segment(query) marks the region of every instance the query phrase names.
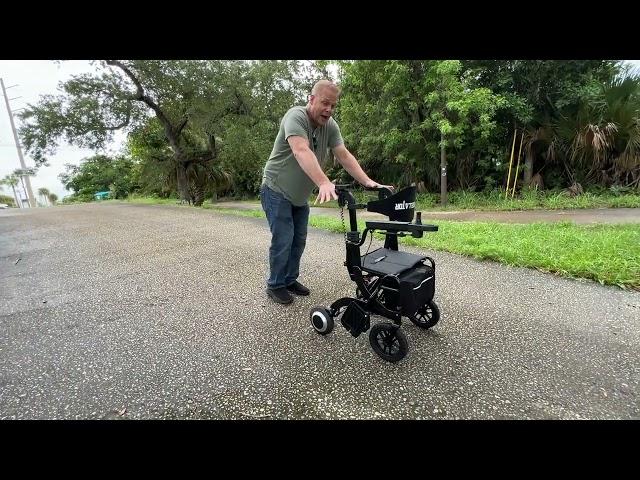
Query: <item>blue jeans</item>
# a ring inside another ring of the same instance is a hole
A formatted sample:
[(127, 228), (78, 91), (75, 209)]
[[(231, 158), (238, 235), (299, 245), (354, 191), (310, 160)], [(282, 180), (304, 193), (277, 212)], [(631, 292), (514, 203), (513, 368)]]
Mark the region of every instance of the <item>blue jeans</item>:
[(300, 206), (295, 206), (282, 195), (263, 184), (260, 189), (260, 196), (262, 207), (265, 212), (272, 235), (271, 245), (269, 251), (270, 276), (267, 282), (267, 287), (273, 289), (287, 286), (295, 282), (299, 275), (300, 262), (306, 243), (308, 219), (310, 210), (308, 205)]

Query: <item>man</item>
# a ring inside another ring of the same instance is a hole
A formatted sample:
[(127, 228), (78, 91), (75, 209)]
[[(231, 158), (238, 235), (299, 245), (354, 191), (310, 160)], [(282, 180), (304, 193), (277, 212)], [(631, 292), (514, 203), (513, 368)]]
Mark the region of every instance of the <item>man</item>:
[(309, 290), (298, 281), (300, 261), (306, 242), (309, 211), (308, 199), (316, 185), (320, 189), (314, 204), (338, 199), (334, 186), (322, 170), (327, 166), (330, 148), (338, 161), (353, 178), (366, 187), (379, 187), (383, 186), (370, 179), (362, 169), (356, 159), (345, 147), (338, 124), (332, 117), (340, 94), (339, 86), (327, 80), (321, 80), (314, 85), (306, 107), (298, 106), (291, 108), (284, 116), (270, 156), (265, 166), (260, 192), (261, 202), (271, 230), (272, 238), (269, 254), (270, 274), (267, 284), (267, 294), (276, 303), (287, 304), (293, 301), (292, 293), (299, 295), (309, 295)]

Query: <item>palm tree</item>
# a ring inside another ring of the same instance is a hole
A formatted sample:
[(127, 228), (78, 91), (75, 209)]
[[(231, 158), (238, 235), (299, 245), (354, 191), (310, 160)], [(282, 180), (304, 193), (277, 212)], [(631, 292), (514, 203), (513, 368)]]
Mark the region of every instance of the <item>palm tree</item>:
[(627, 76), (615, 79), (602, 87), (596, 98), (583, 100), (575, 116), (560, 118), (557, 131), (565, 146), (568, 164), (574, 171), (581, 171), (585, 179), (608, 185), (640, 187), (640, 77)]
[(528, 159), (539, 155), (544, 159), (545, 165), (554, 163), (562, 165), (570, 184), (575, 184), (581, 181), (598, 183), (605, 186), (613, 185), (640, 188), (640, 77), (628, 75), (602, 85), (599, 91), (591, 96), (584, 98), (577, 104), (567, 106), (529, 128), (524, 137), (524, 150)]
[(0, 182), (0, 184), (10, 185), (12, 188), (14, 195), (15, 203), (17, 207), (21, 207), (15, 187), (18, 183), (19, 181), (17, 176), (13, 174), (7, 174)]
[(38, 189), (38, 195), (45, 199), (45, 205), (48, 206), (48, 200), (50, 193), (48, 189), (43, 187), (43, 188)]

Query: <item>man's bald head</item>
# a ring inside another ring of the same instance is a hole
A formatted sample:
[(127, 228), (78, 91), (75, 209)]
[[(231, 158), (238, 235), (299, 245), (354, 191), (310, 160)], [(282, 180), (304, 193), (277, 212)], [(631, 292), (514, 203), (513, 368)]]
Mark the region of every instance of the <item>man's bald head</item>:
[(336, 84), (329, 80), (323, 79), (316, 82), (311, 91), (311, 95), (316, 95), (320, 94), (323, 90), (329, 90), (336, 93), (338, 97), (340, 94), (340, 88)]

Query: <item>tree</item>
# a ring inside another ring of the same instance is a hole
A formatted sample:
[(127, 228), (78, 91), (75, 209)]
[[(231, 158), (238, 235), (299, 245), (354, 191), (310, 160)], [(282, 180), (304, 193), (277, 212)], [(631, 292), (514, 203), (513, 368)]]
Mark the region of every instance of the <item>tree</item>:
[(98, 155), (81, 160), (81, 164), (77, 166), (70, 164), (65, 165), (66, 171), (58, 176), (66, 189), (73, 190), (75, 196), (83, 200), (91, 200), (96, 192), (109, 190), (114, 198), (124, 198), (131, 192), (137, 189), (135, 173), (135, 163), (127, 157), (119, 156), (114, 158), (104, 155)]
[[(200, 204), (202, 199), (189, 193), (189, 181), (196, 181), (198, 176), (189, 176), (196, 166), (207, 162), (216, 157), (211, 144), (203, 146), (190, 135), (187, 128), (193, 108), (208, 98), (214, 98), (220, 94), (217, 79), (225, 73), (225, 62), (183, 61), (130, 61), (108, 60), (99, 63), (102, 74), (77, 76), (63, 85), (64, 94), (57, 97), (45, 96), (37, 106), (30, 106), (20, 115), (26, 123), (20, 130), (25, 149), (31, 153), (36, 163), (44, 163), (47, 155), (55, 151), (57, 140), (64, 137), (70, 144), (101, 150), (111, 138), (115, 130), (124, 129), (130, 130), (143, 124), (149, 115), (153, 115), (161, 126), (170, 150), (179, 192), (182, 199), (191, 203)], [(237, 104), (229, 108), (240, 108)]]
[(551, 143), (557, 145), (557, 160), (562, 163), (571, 184), (583, 182), (597, 182), (607, 186), (631, 187), (640, 188), (640, 77), (632, 76), (621, 76), (600, 86), (598, 92), (582, 99), (577, 105), (567, 106), (559, 112), (558, 119), (550, 125), (552, 138)]
[[(57, 139), (64, 138), (72, 144), (97, 149), (103, 148), (115, 130), (122, 129), (139, 137), (132, 142), (133, 155), (142, 155), (163, 172), (172, 172), (180, 198), (196, 205), (201, 204), (207, 189), (223, 183), (230, 176), (224, 171), (222, 150), (228, 126), (232, 124), (236, 133), (240, 124), (245, 130), (261, 132), (263, 122), (270, 123), (285, 99), (289, 101), (301, 82), (295, 77), (298, 62), (259, 61), (129, 61), (109, 60), (99, 62), (100, 74), (77, 76), (63, 85), (64, 95), (43, 97), (38, 105), (27, 108), (21, 116), (25, 122), (20, 132), (25, 147), (37, 162), (44, 162), (47, 155), (54, 152)], [(163, 135), (159, 144), (151, 145), (140, 137), (148, 128)]]
[(498, 95), (494, 95), (489, 89), (481, 87), (477, 88), (470, 87), (470, 83), (462, 73), (462, 65), (460, 61), (455, 60), (433, 61), (424, 78), (424, 83), (429, 91), (425, 96), (425, 103), (430, 112), (427, 118), (422, 122), (423, 129), (436, 129), (440, 136), (441, 170), (441, 205), (447, 205), (447, 147), (454, 149), (461, 149), (464, 145), (465, 132), (471, 131), (473, 135), (482, 138), (487, 138), (496, 125), (493, 119), (496, 110), (505, 105), (504, 99)]
[[(304, 99), (303, 93), (308, 74), (299, 62), (283, 61), (258, 61), (254, 62), (230, 62), (227, 82), (220, 81), (220, 94), (192, 105), (189, 123), (189, 135), (203, 146), (210, 145), (210, 150), (215, 154), (212, 162), (195, 165), (190, 174), (202, 178), (203, 190), (200, 194), (206, 197), (215, 197), (217, 193), (233, 191), (237, 194), (256, 194), (260, 185), (263, 166), (270, 152), (282, 117), (288, 108)], [(166, 196), (176, 189), (176, 180), (168, 166), (172, 153), (166, 141), (161, 123), (155, 118), (149, 118), (144, 124), (132, 130), (128, 138), (128, 153), (140, 163), (140, 185), (144, 192)], [(241, 108), (229, 107), (237, 103)]]
[(238, 195), (256, 195), (262, 180), (262, 172), (264, 165), (270, 154), (283, 116), (293, 105), (306, 103), (306, 96), (310, 91), (312, 82), (320, 76), (313, 65), (306, 65), (301, 62), (285, 62), (261, 61), (252, 63), (240, 88), (248, 107), (248, 113), (244, 115), (228, 115), (218, 122), (216, 130), (220, 138), (220, 159), (225, 171), (230, 174), (231, 187)]
[(114, 158), (106, 155), (97, 155), (85, 159), (78, 165), (65, 164), (66, 171), (58, 175), (65, 188), (73, 191), (74, 195), (84, 200), (91, 200), (96, 192), (110, 190), (114, 198), (124, 198), (131, 192), (137, 189), (137, 185), (134, 170), (135, 163), (127, 157), (119, 156)]
[(19, 181), (18, 177), (14, 174), (8, 174), (0, 181), (0, 185), (2, 184), (7, 185), (12, 187), (13, 192), (16, 206), (21, 207), (21, 203), (20, 203), (18, 195), (15, 188)]
[(48, 201), (49, 201), (51, 205), (55, 205), (58, 199), (58, 196), (54, 193), (49, 193), (48, 197)]
[(502, 97), (494, 95), (488, 88), (473, 87), (465, 76), (460, 61), (413, 61), (373, 61), (341, 62), (343, 94), (339, 107), (345, 140), (352, 142), (360, 157), (377, 169), (376, 176), (401, 183), (417, 183), (423, 180), (428, 186), (441, 187), (442, 201), (446, 205), (447, 175), (447, 148), (455, 155), (462, 152), (471, 159), (475, 156), (467, 150), (482, 147), (476, 139), (486, 139), (495, 126), (493, 116), (503, 102)]
[(39, 196), (43, 198), (44, 200), (45, 206), (48, 206), (48, 198), (50, 194), (49, 190), (48, 189), (43, 187), (44, 188), (39, 188), (37, 192)]
[(576, 107), (582, 100), (596, 93), (600, 87), (613, 79), (620, 72), (620, 62), (608, 60), (571, 60), (567, 61), (545, 60), (469, 60), (462, 63), (468, 73), (469, 79), (477, 86), (488, 88), (505, 99), (506, 105), (496, 117), (498, 127), (497, 134), (503, 145), (508, 145), (515, 129), (525, 129), (523, 151), (525, 159), (524, 166), (524, 184), (530, 184), (533, 175), (536, 157), (541, 159), (541, 164), (537, 170), (542, 170), (548, 162), (553, 163), (555, 158), (557, 145), (550, 140), (554, 137), (552, 124), (557, 123), (559, 111)]

